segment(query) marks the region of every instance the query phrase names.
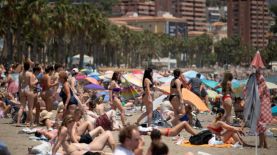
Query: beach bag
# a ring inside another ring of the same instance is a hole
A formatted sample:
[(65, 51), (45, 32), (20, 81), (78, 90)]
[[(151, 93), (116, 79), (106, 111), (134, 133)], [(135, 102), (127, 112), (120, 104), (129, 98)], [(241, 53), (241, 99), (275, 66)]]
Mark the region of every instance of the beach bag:
[(200, 132), (196, 135), (192, 136), (189, 138), (189, 142), (194, 145), (197, 145), (208, 144), (209, 140), (213, 137), (212, 133), (208, 130), (205, 130)]

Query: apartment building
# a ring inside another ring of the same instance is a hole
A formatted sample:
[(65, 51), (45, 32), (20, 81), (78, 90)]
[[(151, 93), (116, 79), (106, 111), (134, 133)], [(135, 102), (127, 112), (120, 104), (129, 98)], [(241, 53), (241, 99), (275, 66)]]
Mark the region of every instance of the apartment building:
[(228, 32), (228, 36), (234, 36), (236, 35), (240, 37), (242, 42), (246, 44), (256, 48), (257, 49), (261, 49), (266, 47), (268, 43), (268, 35), (272, 18), (270, 16), (269, 11), (268, 4), (266, 0), (228, 0), (227, 6), (228, 8), (228, 18), (227, 22)]

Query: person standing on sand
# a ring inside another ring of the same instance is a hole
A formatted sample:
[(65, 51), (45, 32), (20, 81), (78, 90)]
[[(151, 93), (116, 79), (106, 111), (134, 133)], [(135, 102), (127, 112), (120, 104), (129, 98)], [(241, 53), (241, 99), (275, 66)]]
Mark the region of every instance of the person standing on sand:
[(271, 122), (272, 118), (271, 106), (270, 93), (268, 88), (264, 77), (261, 73), (260, 70), (257, 70), (256, 73), (256, 78), (258, 86), (258, 93), (260, 97), (261, 104), (260, 106), (261, 110), (260, 111), (260, 115), (259, 119), (257, 123), (257, 131), (259, 135), (259, 147), (268, 148), (265, 132), (266, 132), (266, 124)]
[(30, 67), (30, 63), (29, 62), (25, 62), (24, 65), (24, 69), (22, 73), (20, 74), (19, 79), (19, 85), (20, 97), (20, 101), (21, 105), (18, 113), (17, 126), (20, 126), (21, 117), (24, 110), (27, 102), (28, 102), (28, 111), (27, 120), (29, 120), (29, 123), (26, 123), (27, 126), (32, 126), (33, 124), (33, 115), (32, 111), (33, 109), (35, 96), (34, 89), (38, 81), (33, 73), (29, 71)]
[(138, 125), (141, 120), (146, 116), (147, 116), (148, 127), (149, 125), (150, 127), (152, 123), (153, 107), (153, 95), (154, 91), (153, 74), (153, 70), (151, 68), (147, 68), (144, 73), (142, 84), (144, 92), (142, 96), (142, 101), (143, 103), (146, 107), (146, 112), (141, 115), (137, 120), (136, 124)]

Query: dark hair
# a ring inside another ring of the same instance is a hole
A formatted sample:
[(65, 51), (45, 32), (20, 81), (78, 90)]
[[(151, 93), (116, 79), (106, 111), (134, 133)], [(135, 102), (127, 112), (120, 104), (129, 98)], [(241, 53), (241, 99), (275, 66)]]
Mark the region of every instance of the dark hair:
[(89, 151), (84, 154), (82, 155), (101, 155), (101, 153), (97, 152), (93, 152)]
[(233, 76), (232, 73), (228, 72), (226, 72), (225, 74), (224, 72), (224, 77), (222, 83), (222, 92), (226, 92), (228, 88), (227, 89), (227, 85), (228, 81), (232, 81), (233, 80)]
[(198, 72), (196, 75), (197, 78), (200, 78), (201, 76), (200, 72), (199, 74)]
[(23, 67), (25, 71), (29, 70), (30, 69), (30, 65), (29, 62), (24, 62), (24, 63)]
[(46, 73), (48, 73), (52, 71), (54, 71), (54, 67), (51, 65), (49, 66), (47, 66), (45, 70)]
[(113, 80), (117, 82), (119, 85), (121, 82), (121, 81), (119, 77), (117, 77), (121, 74), (120, 73), (116, 71), (115, 73), (114, 71), (111, 81)]
[(154, 129), (153, 129), (150, 135), (152, 142), (153, 140), (157, 140), (161, 139), (161, 134), (160, 130)]
[(168, 154), (169, 150), (168, 146), (164, 143), (162, 142), (158, 143), (152, 143), (152, 151), (151, 149), (152, 155), (164, 155)]
[(150, 68), (146, 68), (148, 69), (145, 69), (143, 77), (142, 84), (143, 88), (145, 88), (144, 83), (145, 79), (148, 78), (151, 82), (152, 83), (153, 83), (153, 79), (151, 75), (151, 73), (154, 71)]
[(133, 130), (138, 130), (136, 125), (130, 125), (126, 127), (121, 130), (119, 134), (119, 141), (122, 145), (128, 137), (130, 140), (132, 138), (132, 134)]
[(175, 69), (173, 72), (174, 77), (175, 79), (179, 78), (180, 74), (181, 76), (181, 71), (179, 69)]
[(38, 72), (42, 71), (40, 70), (42, 69), (38, 66), (35, 66), (33, 69), (33, 73)]
[(60, 68), (62, 68), (64, 67), (60, 64), (55, 64), (54, 67), (55, 72), (56, 71)]

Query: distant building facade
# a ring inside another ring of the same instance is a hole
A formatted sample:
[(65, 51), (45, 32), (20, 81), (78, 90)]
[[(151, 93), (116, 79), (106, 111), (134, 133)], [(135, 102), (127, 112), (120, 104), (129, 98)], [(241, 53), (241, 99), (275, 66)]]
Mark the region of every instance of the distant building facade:
[(109, 18), (109, 20), (113, 23), (123, 22), (127, 23), (127, 25), (134, 27), (139, 27), (145, 30), (152, 31), (150, 32), (157, 33), (163, 33), (168, 34), (171, 36), (177, 36), (186, 37), (188, 34), (188, 30), (186, 20), (181, 18), (177, 18), (169, 15), (164, 15), (162, 16), (154, 16), (156, 17), (148, 16), (133, 16), (117, 17)]
[(227, 7), (228, 5), (228, 18), (227, 22), (228, 30), (228, 36), (238, 36), (241, 38), (242, 42), (258, 49), (261, 49), (266, 47), (268, 43), (268, 35), (272, 18), (270, 17), (269, 12), (268, 4), (266, 0), (228, 0)]

